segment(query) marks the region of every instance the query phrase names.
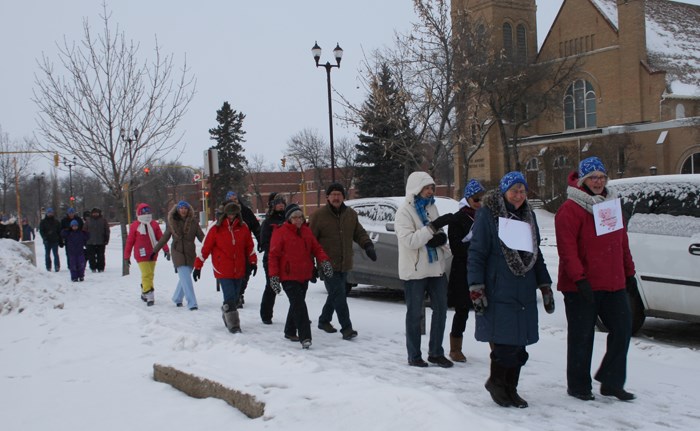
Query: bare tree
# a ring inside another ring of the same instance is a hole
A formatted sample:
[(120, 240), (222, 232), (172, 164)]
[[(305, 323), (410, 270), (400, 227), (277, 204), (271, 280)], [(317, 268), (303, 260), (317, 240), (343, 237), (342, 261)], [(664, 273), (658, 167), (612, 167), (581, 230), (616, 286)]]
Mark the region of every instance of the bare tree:
[(334, 150), (339, 175), (336, 179), (343, 184), (346, 190), (349, 190), (353, 185), (355, 177), (355, 160), (357, 152), (355, 143), (352, 139), (345, 137), (341, 137), (335, 141), (335, 146)]
[(313, 175), (313, 179), (317, 186), (318, 202), (320, 202), (320, 192), (326, 188), (326, 181), (322, 174), (323, 170), (330, 166), (330, 160), (329, 147), (324, 139), (317, 130), (313, 130), (306, 128), (291, 137), (287, 144), (286, 154), (302, 165), (298, 168), (305, 172), (305, 180), (309, 181), (309, 171)]
[(246, 168), (247, 177), (250, 183), (249, 185), (252, 189), (254, 194), (254, 208), (267, 210), (267, 204), (262, 194), (262, 187), (264, 183), (263, 173), (274, 170), (267, 165), (264, 156), (259, 154), (253, 154), (249, 159)]
[[(61, 73), (45, 55), (38, 63), (39, 71), (35, 78), (34, 100), (39, 110), (38, 126), (49, 148), (77, 158), (77, 165), (92, 173), (117, 200), (122, 196), (123, 188), (133, 189), (135, 174), (176, 149), (183, 135), (176, 133), (177, 127), (194, 95), (195, 81), (189, 74), (185, 63), (176, 76), (173, 55), (163, 55), (156, 39), (153, 58), (143, 62), (138, 58), (139, 44), (127, 40), (126, 35), (111, 23), (111, 15), (103, 2), (101, 16), (102, 32), (98, 33), (91, 28), (86, 18), (83, 23), (83, 40), (77, 43), (65, 40), (57, 46)], [(128, 217), (124, 209), (122, 222)], [(123, 237), (127, 231), (122, 223)]]
[[(31, 151), (34, 151), (34, 142), (29, 139), (25, 139), (21, 142), (11, 139), (8, 133), (4, 133), (0, 125), (0, 191), (2, 195), (2, 200), (1, 213), (6, 213), (8, 209), (8, 194), (10, 190), (17, 190), (17, 186), (20, 179), (25, 176), (31, 163), (32, 159)], [(17, 205), (13, 203), (10, 207), (17, 211)]]

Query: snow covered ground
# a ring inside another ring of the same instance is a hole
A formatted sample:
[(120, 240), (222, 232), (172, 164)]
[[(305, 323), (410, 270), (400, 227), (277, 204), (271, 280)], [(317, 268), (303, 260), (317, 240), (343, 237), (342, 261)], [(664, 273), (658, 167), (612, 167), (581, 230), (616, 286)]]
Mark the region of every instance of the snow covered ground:
[[(694, 349), (673, 347), (644, 338), (634, 338), (630, 349), (627, 388), (639, 398), (629, 404), (598, 395), (593, 402), (583, 402), (565, 395), (566, 324), (561, 294), (556, 293), (557, 309), (553, 316), (540, 312), (540, 342), (529, 347), (530, 360), (523, 370), (519, 391), (530, 404), (529, 409), (502, 408), (493, 403), (483, 386), (488, 374), (488, 346), (473, 340), (474, 321), (471, 314), (464, 343), (468, 362), (446, 370), (435, 366), (420, 369), (407, 366), (404, 333), (404, 303), (349, 298), (352, 319), (360, 337), (344, 342), (338, 334), (326, 334), (315, 327), (326, 294), (322, 284), (311, 285), (307, 300), (312, 320), (313, 345), (309, 351), (283, 338), (283, 322), (288, 302), (284, 296), (278, 297), (272, 326), (260, 323), (259, 305), (264, 279), (262, 270), (251, 281), (241, 315), (243, 334), (231, 335), (223, 326), (220, 309), (222, 297), (216, 289), (209, 261), (195, 287), (200, 310), (177, 309), (169, 299), (178, 281), (171, 264), (160, 257), (156, 271), (156, 305), (148, 308), (139, 298), (139, 271), (134, 267), (131, 275), (122, 278), (119, 230), (113, 229), (106, 272), (98, 274), (87, 273), (84, 283), (72, 283), (65, 267), (64, 249), (60, 250), (63, 268), (60, 273), (45, 272), (43, 246), (37, 245), (38, 269), (21, 258), (18, 243), (0, 239), (0, 429), (5, 430), (256, 430), (435, 430), (442, 429), (517, 430), (700, 430), (697, 392), (700, 385), (700, 353)], [(266, 405), (264, 417), (252, 420), (219, 399), (193, 399), (168, 385), (153, 381), (154, 363), (172, 366), (256, 396)], [(543, 248), (550, 272), (556, 280), (557, 260), (551, 213), (537, 211), (544, 241)], [(605, 345), (605, 334), (597, 334), (593, 364), (599, 363)], [(423, 354), (427, 357), (427, 337), (423, 337)]]

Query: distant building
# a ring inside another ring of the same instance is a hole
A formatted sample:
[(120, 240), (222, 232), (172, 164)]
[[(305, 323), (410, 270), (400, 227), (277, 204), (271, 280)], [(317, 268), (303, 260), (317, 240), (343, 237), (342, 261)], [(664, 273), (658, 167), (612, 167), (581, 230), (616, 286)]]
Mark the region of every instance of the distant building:
[[(541, 117), (527, 126), (521, 136), (520, 161), (534, 195), (553, 199), (560, 191), (566, 176), (577, 164), (580, 159), (595, 155), (604, 159), (611, 178), (656, 174), (700, 173), (700, 7), (668, 0), (565, 0), (540, 50), (536, 51), (536, 0), (452, 0), (452, 14), (467, 12), (488, 24), (496, 36), (494, 42), (522, 53), (532, 62), (555, 62), (575, 56), (582, 60), (581, 72), (561, 96), (561, 103), (557, 110)], [(469, 175), (494, 185), (504, 173), (503, 155), (497, 132), (492, 132), (486, 144), (469, 163)], [(454, 166), (457, 190), (464, 182), (458, 158)]]

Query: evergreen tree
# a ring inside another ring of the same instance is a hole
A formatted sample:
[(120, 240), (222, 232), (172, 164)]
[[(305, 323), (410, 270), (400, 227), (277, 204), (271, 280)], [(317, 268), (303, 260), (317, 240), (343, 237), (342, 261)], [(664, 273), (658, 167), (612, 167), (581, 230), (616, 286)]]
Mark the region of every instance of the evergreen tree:
[(371, 92), (360, 111), (361, 123), (359, 139), (360, 143), (356, 144), (357, 154), (356, 159), (356, 186), (361, 197), (380, 196), (401, 196), (405, 194), (405, 181), (409, 174), (417, 168), (416, 160), (421, 160), (416, 155), (418, 151), (417, 139), (411, 127), (406, 107), (406, 99), (398, 89), (387, 65), (383, 63), (381, 70), (371, 82)]
[(247, 160), (243, 154), (244, 149), (241, 143), (245, 142), (243, 126), (244, 114), (233, 110), (228, 102), (224, 102), (220, 110), (217, 110), (217, 119), (218, 126), (209, 130), (211, 140), (217, 143), (212, 148), (218, 149), (219, 174), (214, 176), (214, 180), (211, 186), (211, 203), (217, 205), (224, 202), (227, 191), (232, 190), (237, 192), (240, 200), (246, 188), (245, 180)]

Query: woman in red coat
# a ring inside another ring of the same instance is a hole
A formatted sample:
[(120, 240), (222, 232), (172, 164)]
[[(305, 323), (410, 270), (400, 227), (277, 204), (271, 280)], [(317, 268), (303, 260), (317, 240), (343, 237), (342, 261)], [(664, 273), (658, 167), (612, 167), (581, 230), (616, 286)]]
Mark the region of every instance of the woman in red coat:
[(223, 213), (215, 225), (211, 227), (205, 238), (201, 251), (201, 255), (195, 259), (193, 277), (195, 283), (200, 278), (202, 266), (210, 254), (215, 277), (220, 283), (224, 300), (222, 308), (224, 324), (231, 333), (241, 333), (239, 315), (236, 307), (242, 283), (246, 273), (246, 265), (249, 264), (253, 275), (257, 272), (257, 256), (255, 252), (251, 232), (247, 225), (242, 221), (240, 206), (234, 203), (230, 203), (225, 206)]
[[(151, 261), (151, 256), (154, 246), (162, 236), (162, 232), (157, 222), (152, 219), (151, 209), (146, 203), (142, 203), (137, 206), (137, 220), (130, 225), (129, 232), (126, 243), (123, 256), (124, 260), (130, 265), (130, 258), (133, 249), (134, 257), (138, 263), (141, 274), (141, 290), (142, 288), (141, 298), (149, 306), (154, 305), (154, 286), (153, 282), (157, 256)], [(163, 248), (165, 256), (169, 261), (169, 248), (166, 244)]]
[(567, 348), (567, 382), (569, 395), (585, 401), (594, 399), (590, 372), (593, 348), (595, 323), (598, 315), (609, 330), (606, 353), (594, 378), (601, 383), (600, 394), (628, 401), (634, 399), (635, 395), (624, 390), (624, 384), (626, 379), (627, 355), (631, 334), (631, 312), (626, 289), (636, 288), (635, 269), (630, 251), (626, 228), (596, 231), (596, 221), (594, 213), (599, 214), (608, 211), (596, 205), (617, 199), (613, 191), (608, 189), (606, 170), (602, 162), (595, 156), (580, 161), (578, 172), (573, 172), (569, 175), (568, 198), (562, 205), (555, 216), (555, 226), (558, 252), (560, 260), (559, 268), (558, 289), (563, 292), (568, 327)]
[(270, 277), (270, 287), (279, 294), (283, 288), (289, 299), (290, 303), (285, 330), (292, 327), (297, 327), (300, 335), (285, 333), (285, 337), (292, 340), (301, 340), (302, 348), (307, 349), (311, 346), (311, 332), (307, 306), (305, 300), (309, 280), (312, 278), (314, 269), (314, 258), (319, 262), (325, 277), (333, 277), (333, 271), (330, 260), (306, 223), (302, 212), (297, 204), (289, 204), (285, 210), (286, 222), (274, 229), (272, 236), (269, 251), (268, 269)]

